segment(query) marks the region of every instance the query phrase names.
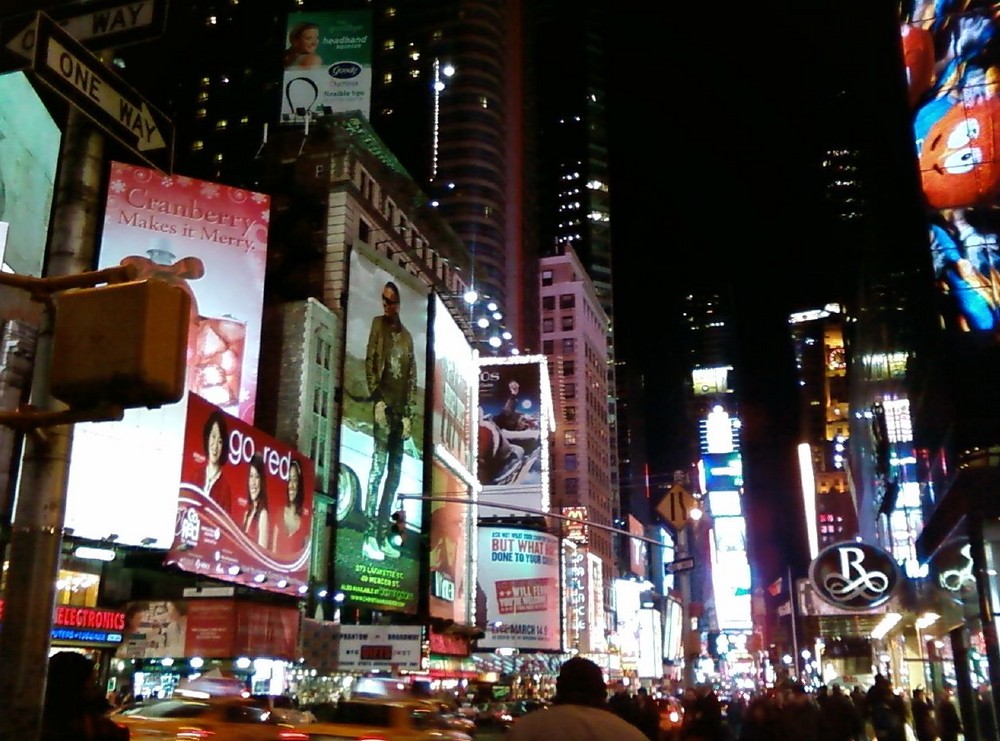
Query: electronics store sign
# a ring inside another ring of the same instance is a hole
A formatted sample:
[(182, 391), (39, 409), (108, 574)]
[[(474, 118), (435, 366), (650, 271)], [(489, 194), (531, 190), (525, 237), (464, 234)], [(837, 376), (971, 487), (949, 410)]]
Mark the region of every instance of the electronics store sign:
[(338, 668), (342, 671), (360, 670), (364, 671), (387, 670), (419, 671), (421, 667), (422, 649), (422, 626), (376, 626), (340, 625), (339, 637), (334, 637), (338, 659)]
[(898, 585), (900, 578), (897, 566), (890, 554), (874, 546), (859, 542), (845, 542), (832, 545), (820, 552), (810, 566), (810, 579), (817, 593), (824, 601), (843, 609), (865, 610), (877, 607), (888, 601)]
[[(52, 640), (111, 644), (120, 643), (125, 625), (125, 615), (124, 611), (66, 605), (56, 605), (51, 634)], [(4, 602), (0, 599), (0, 621), (4, 618)]]

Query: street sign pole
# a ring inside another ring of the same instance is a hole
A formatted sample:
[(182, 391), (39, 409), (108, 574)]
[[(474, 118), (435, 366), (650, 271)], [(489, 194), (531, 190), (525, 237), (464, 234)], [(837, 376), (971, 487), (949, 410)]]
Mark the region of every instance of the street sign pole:
[[(9, 554), (9, 565), (4, 593), (4, 618), (0, 638), (0, 739), (37, 740), (40, 736), (51, 628), (55, 603), (55, 588), (61, 556), (72, 425), (58, 425), (26, 435)], [(63, 140), (60, 175), (54, 199), (52, 228), (49, 235), (46, 278), (91, 270), (97, 224), (98, 196), (103, 169), (104, 139), (76, 109), (71, 108)], [(48, 382), (52, 337), (51, 314), (46, 312), (47, 323), (38, 334), (30, 404), (39, 409), (57, 411), (67, 407), (50, 396)]]

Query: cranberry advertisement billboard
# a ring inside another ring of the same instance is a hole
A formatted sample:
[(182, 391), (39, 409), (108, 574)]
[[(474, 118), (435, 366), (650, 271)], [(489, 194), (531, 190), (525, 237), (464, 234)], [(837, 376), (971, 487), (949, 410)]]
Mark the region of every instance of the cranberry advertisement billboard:
[[(270, 201), (267, 195), (177, 175), (166, 176), (151, 169), (115, 162), (111, 166), (97, 268), (134, 265), (141, 279), (156, 278), (180, 287), (191, 295), (186, 388), (250, 425), (254, 420)], [(65, 523), (78, 538), (111, 539), (120, 544), (167, 548), (171, 545), (177, 502), (178, 468), (185, 432), (186, 401), (151, 409), (127, 409), (121, 421), (77, 424), (74, 429)]]
[(314, 468), (312, 461), (293, 449), (219, 409), (193, 393), (189, 396), (175, 534), (166, 561), (192, 573), (293, 595), (307, 585), (313, 508)]

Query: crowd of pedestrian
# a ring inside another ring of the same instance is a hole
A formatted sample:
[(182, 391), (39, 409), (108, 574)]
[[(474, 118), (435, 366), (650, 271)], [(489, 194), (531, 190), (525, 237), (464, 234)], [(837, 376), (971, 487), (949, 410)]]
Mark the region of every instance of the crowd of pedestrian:
[[(710, 684), (686, 688), (679, 698), (683, 712), (679, 728), (662, 724), (662, 700), (654, 699), (645, 687), (634, 692), (620, 683), (606, 691), (599, 667), (584, 659), (575, 659), (565, 665), (559, 681), (561, 689), (555, 705), (587, 706), (586, 711), (577, 707), (561, 708), (557, 718), (548, 712), (532, 723), (544, 725), (545, 731), (565, 730), (567, 722), (585, 718), (589, 726), (594, 724), (593, 709), (606, 711), (604, 716), (616, 716), (616, 741), (637, 738), (636, 731), (649, 741), (773, 741), (784, 738), (799, 741), (959, 741), (964, 730), (952, 690), (944, 690), (937, 698), (922, 688), (914, 689), (910, 698), (895, 690), (888, 679), (880, 674), (866, 691), (859, 686), (848, 689), (836, 683), (811, 691), (798, 682), (786, 680), (766, 690), (720, 698)], [(510, 741), (548, 738), (542, 727), (517, 729), (525, 720), (513, 726)], [(989, 708), (990, 703), (981, 699), (980, 706)]]

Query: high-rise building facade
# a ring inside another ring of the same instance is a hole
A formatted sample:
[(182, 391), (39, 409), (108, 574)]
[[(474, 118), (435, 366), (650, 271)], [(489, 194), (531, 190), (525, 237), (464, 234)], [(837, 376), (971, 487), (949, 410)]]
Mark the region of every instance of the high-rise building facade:
[(857, 534), (857, 516), (854, 500), (849, 490), (846, 466), (850, 426), (846, 349), (844, 338), (844, 324), (847, 319), (840, 304), (829, 304), (820, 309), (793, 314), (789, 319), (799, 383), (798, 387), (800, 431), (800, 446), (808, 446), (809, 457), (800, 456), (800, 465), (810, 462), (800, 473), (802, 481), (802, 495), (806, 500), (807, 528), (811, 547), (821, 549), (831, 544), (852, 538)]
[[(614, 511), (610, 448), (612, 443), (607, 422), (606, 353), (606, 317), (593, 284), (571, 247), (561, 255), (543, 258), (540, 262), (540, 295), (543, 353), (548, 358), (557, 431), (553, 447), (553, 508), (586, 508), (588, 521), (611, 528)], [(602, 561), (604, 584), (610, 585), (616, 575), (612, 533), (608, 529), (590, 528), (589, 551)]]

